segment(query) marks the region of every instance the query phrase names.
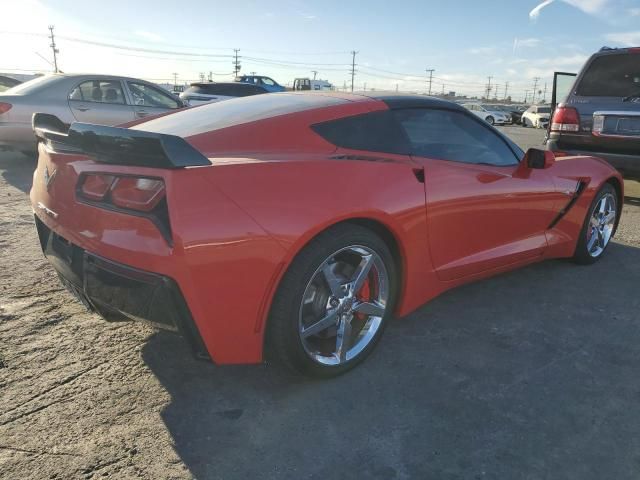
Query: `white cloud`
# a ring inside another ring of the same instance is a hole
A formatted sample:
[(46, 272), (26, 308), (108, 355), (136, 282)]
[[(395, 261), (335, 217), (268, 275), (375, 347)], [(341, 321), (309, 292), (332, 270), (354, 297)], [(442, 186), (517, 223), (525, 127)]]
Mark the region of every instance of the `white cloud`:
[(537, 38), (528, 38), (520, 39), (516, 36), (513, 43), (513, 54), (515, 54), (520, 47), (525, 48), (530, 48), (538, 46), (541, 42), (541, 40)]
[[(602, 13), (604, 8), (609, 2), (611, 0), (559, 0), (574, 7), (579, 9), (584, 12), (593, 15), (597, 15)], [(529, 16), (531, 20), (535, 21), (539, 17), (541, 10), (555, 2), (555, 0), (545, 0), (530, 11)]]
[(534, 21), (538, 18), (542, 9), (551, 4), (556, 0), (544, 0), (544, 1), (531, 10), (529, 14), (530, 19)]
[(628, 13), (632, 16), (640, 16), (640, 8), (630, 8), (629, 10), (628, 8)]
[(624, 32), (610, 33), (605, 35), (605, 39), (626, 46), (640, 46), (640, 31), (636, 31), (632, 32)]
[(138, 30), (133, 33), (136, 35), (147, 40), (155, 41), (159, 41), (164, 40), (162, 39), (164, 38), (157, 34), (151, 32), (140, 30)]
[(469, 54), (476, 55), (490, 55), (495, 53), (496, 51), (496, 47), (476, 47), (467, 50)]

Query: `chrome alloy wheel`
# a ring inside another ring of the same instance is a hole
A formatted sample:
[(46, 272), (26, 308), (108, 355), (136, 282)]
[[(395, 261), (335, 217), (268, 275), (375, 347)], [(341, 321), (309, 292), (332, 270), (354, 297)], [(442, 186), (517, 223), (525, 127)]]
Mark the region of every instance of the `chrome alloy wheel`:
[(612, 193), (607, 193), (600, 198), (593, 211), (587, 230), (587, 250), (590, 256), (595, 258), (601, 255), (609, 242), (612, 235), (615, 224), (617, 211), (616, 208), (616, 198)]
[(371, 342), (380, 328), (389, 299), (389, 276), (381, 257), (373, 250), (364, 246), (354, 245), (340, 249), (324, 260), (311, 277), (305, 289), (299, 311), (299, 335), (306, 353), (315, 361), (323, 365), (340, 365), (354, 358), (364, 350)]

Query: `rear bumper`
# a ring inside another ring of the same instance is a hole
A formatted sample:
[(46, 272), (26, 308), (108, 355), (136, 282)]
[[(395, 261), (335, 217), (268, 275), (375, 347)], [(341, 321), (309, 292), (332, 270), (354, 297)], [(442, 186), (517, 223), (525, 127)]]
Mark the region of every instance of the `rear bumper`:
[(187, 340), (196, 357), (210, 359), (209, 355), (183, 296), (176, 282), (167, 276), (145, 271), (112, 261), (91, 253), (65, 239), (51, 230), (36, 215), (35, 220), (41, 246), (44, 254), (57, 272), (63, 284), (72, 293), (89, 309), (98, 313), (108, 321), (118, 321), (135, 320), (148, 322), (158, 327), (179, 333)]
[(622, 173), (623, 177), (630, 178), (640, 179), (640, 154), (626, 154), (602, 152), (569, 148), (562, 148), (556, 139), (550, 138), (546, 143), (546, 149), (552, 151), (560, 151), (572, 155), (578, 155), (593, 156), (601, 158), (605, 160)]

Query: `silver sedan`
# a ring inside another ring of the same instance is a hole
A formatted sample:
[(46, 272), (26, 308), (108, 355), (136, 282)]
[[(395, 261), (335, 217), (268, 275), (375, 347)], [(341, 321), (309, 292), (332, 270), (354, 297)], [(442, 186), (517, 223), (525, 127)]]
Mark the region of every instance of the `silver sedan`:
[(118, 125), (148, 116), (159, 114), (185, 106), (184, 102), (158, 86), (140, 79), (101, 75), (85, 75), (53, 74), (40, 77), (12, 88), (0, 94), (0, 150), (15, 150), (30, 154), (36, 149), (36, 140), (31, 127), (32, 114), (36, 112), (50, 113), (69, 124), (75, 121), (108, 125)]

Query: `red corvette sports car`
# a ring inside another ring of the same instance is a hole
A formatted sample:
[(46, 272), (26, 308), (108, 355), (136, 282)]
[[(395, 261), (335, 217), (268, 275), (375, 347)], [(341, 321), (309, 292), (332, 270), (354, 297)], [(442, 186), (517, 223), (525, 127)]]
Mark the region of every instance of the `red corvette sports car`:
[(31, 199), (42, 249), (66, 286), (88, 307), (109, 320), (141, 319), (183, 334), (197, 355), (223, 364), (261, 362), (265, 353), (304, 373), (326, 377), (342, 373), (363, 360), (374, 348), (391, 316), (403, 316), (448, 288), (548, 258), (570, 257), (583, 264), (600, 259), (617, 227), (623, 196), (622, 177), (604, 161), (590, 157), (558, 157), (535, 149), (525, 153), (504, 135), (456, 104), (424, 96), (304, 93), (277, 93), (205, 105), (118, 128), (78, 123), (67, 126), (51, 115), (34, 114), (34, 129), (40, 141)]

